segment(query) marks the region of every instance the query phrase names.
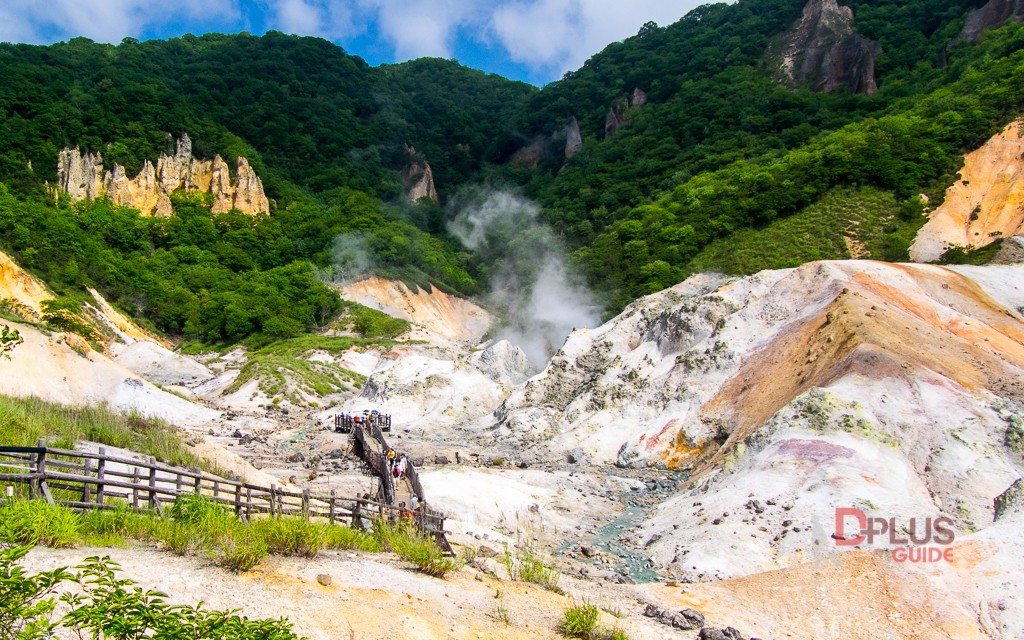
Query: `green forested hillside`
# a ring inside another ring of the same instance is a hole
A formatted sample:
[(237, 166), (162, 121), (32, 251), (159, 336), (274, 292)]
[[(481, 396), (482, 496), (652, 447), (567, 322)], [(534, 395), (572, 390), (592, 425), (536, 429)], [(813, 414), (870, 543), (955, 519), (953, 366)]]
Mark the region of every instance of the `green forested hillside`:
[[(573, 114), (580, 121), (585, 146), (566, 163), (552, 144), (536, 172), (507, 172), (544, 206), (547, 220), (561, 230), (596, 289), (609, 293), (612, 310), (636, 297), (675, 283), (698, 268), (730, 268), (730, 263), (691, 262), (710, 243), (741, 231), (750, 242), (763, 241), (753, 231), (802, 211), (836, 186), (874, 186), (892, 195), (901, 205), (902, 214), (885, 225), (887, 251), (872, 256), (906, 260), (906, 248), (922, 220), (917, 194), (925, 192), (936, 202), (957, 171), (962, 153), (976, 147), (1021, 111), (1023, 30), (1015, 23), (988, 32), (982, 44), (948, 47), (974, 3), (946, 0), (907, 4), (873, 1), (852, 3), (859, 33), (880, 40), (884, 50), (877, 62), (878, 93), (858, 96), (841, 89), (824, 95), (806, 88), (788, 89), (774, 81), (765, 55), (769, 42), (798, 18), (804, 2), (749, 2), (701, 7), (670, 27), (648, 26), (635, 37), (607, 48), (581, 68), (531, 98), (520, 121), (526, 136), (554, 135)], [(648, 105), (626, 108), (626, 123), (610, 139), (604, 137), (604, 117), (613, 102), (638, 87), (648, 92)], [(785, 259), (745, 262), (745, 271), (791, 265), (801, 252)], [(842, 252), (821, 254), (821, 258), (849, 257)], [(871, 218), (888, 215), (882, 209), (867, 212)]]
[[(327, 41), (283, 35), (217, 35), (104, 45), (80, 38), (48, 47), (0, 44), (0, 247), (47, 281), (73, 305), (85, 285), (96, 286), (116, 304), (170, 334), (210, 343), (285, 337), (324, 326), (341, 308), (323, 283), (342, 248), (356, 245), (379, 272), (472, 295), (483, 289), (489, 268), (446, 232), (446, 201), (471, 185), (518, 189), (535, 200), (611, 311), (633, 298), (675, 283), (698, 268), (744, 271), (849, 255), (840, 234), (822, 232), (822, 219), (857, 228), (871, 257), (901, 260), (922, 219), (919, 192), (937, 198), (954, 177), (961, 156), (1021, 113), (1024, 90), (1024, 27), (1013, 23), (990, 31), (980, 44), (949, 45), (977, 0), (851, 1), (858, 33), (881, 43), (876, 94), (822, 93), (778, 84), (765, 51), (801, 15), (803, 0), (744, 0), (738, 3), (701, 6), (673, 26), (646, 25), (637, 36), (610, 45), (582, 67), (541, 90), (434, 58), (372, 68)], [(185, 131), (198, 157), (245, 155), (263, 180), (273, 206), (269, 216), (213, 215), (202, 198), (178, 196), (174, 218), (151, 220), (101, 202), (73, 204), (50, 195), (58, 150), (67, 145), (104, 153), (104, 163), (121, 162), (131, 175)], [(413, 158), (430, 162), (443, 202), (403, 203), (400, 172)], [(626, 108), (620, 131), (605, 138), (605, 116), (611, 106), (638, 88), (647, 93), (646, 105)], [(563, 157), (565, 125), (576, 117), (585, 143), (571, 159)], [(521, 161), (521, 150), (539, 151), (536, 164)]]

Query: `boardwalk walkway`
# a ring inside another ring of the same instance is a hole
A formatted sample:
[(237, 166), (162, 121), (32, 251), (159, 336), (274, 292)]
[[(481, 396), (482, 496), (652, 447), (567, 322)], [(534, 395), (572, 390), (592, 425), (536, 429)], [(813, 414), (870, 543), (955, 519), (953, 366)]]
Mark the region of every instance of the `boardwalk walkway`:
[[(417, 477), (413, 476), (396, 485), (391, 482), (383, 452), (386, 444), (378, 429), (376, 437), (356, 440), (363, 443), (360, 457), (382, 480), (383, 493), (378, 500), (338, 496), (333, 490), (328, 494), (313, 494), (309, 490), (291, 491), (277, 485), (263, 486), (225, 478), (197, 470), (174, 467), (147, 458), (108, 454), (104, 447), (94, 453), (47, 447), (42, 439), (35, 447), (0, 446), (0, 484), (26, 487), (29, 496), (78, 510), (113, 509), (126, 505), (134, 509), (148, 509), (160, 513), (181, 494), (200, 494), (230, 509), (242, 520), (262, 515), (273, 517), (288, 515), (325, 519), (333, 523), (358, 522), (369, 515), (392, 522), (411, 518), (417, 527), (435, 537), (443, 550), (452, 550), (445, 536), (443, 514), (426, 506)], [(414, 513), (397, 505), (413, 495), (419, 496), (419, 505)]]

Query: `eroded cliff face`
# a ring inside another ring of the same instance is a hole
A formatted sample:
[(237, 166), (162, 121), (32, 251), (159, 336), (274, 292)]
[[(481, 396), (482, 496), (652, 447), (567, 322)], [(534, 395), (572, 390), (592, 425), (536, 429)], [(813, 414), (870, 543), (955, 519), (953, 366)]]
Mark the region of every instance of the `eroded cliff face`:
[(974, 43), (978, 42), (983, 32), (988, 29), (1000, 26), (1012, 19), (1018, 22), (1024, 20), (1024, 0), (991, 0), (979, 9), (972, 9), (969, 13), (965, 24), (958, 36), (951, 41), (950, 47), (964, 41)]
[(878, 43), (855, 33), (853, 13), (849, 7), (841, 6), (834, 0), (810, 0), (804, 8), (802, 18), (769, 48), (768, 57), (774, 67), (779, 80), (791, 86), (807, 83), (817, 92), (828, 92), (845, 85), (854, 93), (874, 94), (877, 90), (875, 75), (875, 60), (882, 50)]
[(42, 314), (42, 302), (53, 298), (43, 283), (25, 271), (6, 254), (0, 251), (0, 299), (5, 305), (13, 307), (16, 311), (32, 320), (37, 320)]
[(647, 104), (648, 98), (646, 92), (639, 88), (635, 88), (630, 96), (622, 95), (611, 105), (606, 116), (604, 134), (605, 138), (609, 138), (616, 134), (621, 127), (627, 121), (627, 109), (641, 107)]
[(947, 189), (944, 202), (931, 214), (929, 221), (920, 229), (909, 254), (913, 260), (924, 262), (937, 260), (951, 246), (972, 247), (977, 248), (991, 243), (999, 238), (1007, 238), (1024, 233), (1024, 145), (1022, 121), (1015, 121), (981, 147), (965, 156), (960, 179)]
[(127, 176), (124, 167), (115, 163), (112, 170), (104, 171), (102, 155), (98, 152), (94, 154), (82, 154), (79, 149), (64, 148), (58, 156), (58, 187), (76, 200), (108, 197), (116, 205), (137, 208), (145, 215), (169, 216), (172, 212), (170, 194), (179, 189), (213, 194), (212, 212), (219, 213), (234, 209), (248, 214), (269, 213), (269, 201), (264, 192), (262, 182), (244, 157), (238, 157), (235, 185), (231, 183), (229, 167), (219, 155), (212, 160), (195, 159), (192, 155), (192, 142), (184, 133), (177, 143), (174, 156), (160, 155), (155, 167), (149, 160), (145, 160), (142, 170), (133, 179)]
[(564, 157), (567, 159), (571, 158), (582, 146), (582, 138), (578, 122), (575, 116), (572, 116), (569, 121), (566, 127), (565, 134), (566, 139), (564, 151)]
[(429, 163), (423, 162), (413, 161), (402, 171), (402, 180), (407, 189), (410, 200), (414, 202), (422, 198), (427, 198), (435, 202), (439, 202), (439, 197), (433, 181), (432, 170)]

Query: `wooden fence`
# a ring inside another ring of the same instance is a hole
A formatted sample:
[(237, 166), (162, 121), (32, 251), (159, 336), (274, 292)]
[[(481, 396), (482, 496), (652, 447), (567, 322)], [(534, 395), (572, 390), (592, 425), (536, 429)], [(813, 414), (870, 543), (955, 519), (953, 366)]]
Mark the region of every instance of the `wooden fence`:
[(180, 495), (199, 494), (233, 510), (237, 517), (245, 520), (260, 514), (272, 517), (287, 515), (325, 519), (333, 523), (348, 521), (358, 527), (364, 519), (382, 518), (391, 522), (410, 517), (419, 528), (434, 535), (443, 548), (450, 549), (444, 534), (444, 515), (421, 503), (415, 512), (364, 499), (337, 496), (333, 490), (327, 495), (313, 494), (309, 490), (291, 491), (276, 485), (268, 487), (223, 478), (202, 472), (168, 466), (149, 458), (143, 461), (110, 455), (101, 447), (97, 453), (48, 448), (41, 439), (36, 447), (0, 446), (0, 484), (27, 484), (30, 496), (79, 510), (115, 508), (125, 503), (133, 509), (150, 509), (160, 513)]

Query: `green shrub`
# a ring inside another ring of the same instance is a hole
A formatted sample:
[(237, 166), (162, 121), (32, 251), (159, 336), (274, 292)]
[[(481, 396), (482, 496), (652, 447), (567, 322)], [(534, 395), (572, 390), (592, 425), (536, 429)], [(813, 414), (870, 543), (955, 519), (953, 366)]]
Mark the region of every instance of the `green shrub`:
[(53, 637), (52, 630), (55, 625), (51, 619), (56, 604), (51, 596), (60, 583), (72, 579), (72, 575), (62, 568), (31, 575), (27, 574), (19, 562), (31, 550), (30, 545), (0, 549), (0, 640), (27, 640)]
[(103, 638), (107, 640), (134, 640), (138, 638), (220, 638), (236, 640), (291, 640), (297, 638), (287, 620), (250, 620), (231, 611), (204, 610), (201, 606), (171, 605), (166, 602), (167, 595), (154, 590), (145, 591), (135, 586), (131, 580), (118, 579), (115, 572), (119, 566), (108, 558), (90, 557), (79, 568), (76, 578), (83, 588), (83, 592), (78, 594), (67, 593), (60, 598), (72, 608), (61, 622), (84, 637)]
[(237, 530), (234, 535), (226, 535), (221, 538), (217, 555), (217, 563), (228, 570), (238, 573), (248, 571), (257, 565), (268, 553), (268, 545), (266, 539), (257, 531), (248, 526)]
[(575, 603), (563, 612), (563, 618), (558, 630), (566, 637), (587, 640), (593, 640), (598, 637), (595, 633), (600, 612), (597, 606), (586, 601)]
[(263, 537), (270, 553), (281, 555), (298, 556), (310, 558), (315, 557), (325, 544), (327, 538), (326, 525), (313, 523), (298, 517), (281, 517), (255, 521), (250, 524), (255, 533)]
[(12, 500), (0, 507), (0, 539), (12, 544), (25, 545), (41, 544), (51, 547), (69, 547), (74, 545), (78, 539), (79, 529), (79, 518), (75, 513), (59, 505), (52, 505), (40, 500), (23, 501), (19, 500)]
[(388, 546), (402, 558), (414, 564), (418, 570), (432, 576), (442, 578), (449, 573), (462, 567), (462, 562), (457, 558), (447, 557), (431, 537), (408, 526), (400, 526), (390, 528), (387, 537)]

